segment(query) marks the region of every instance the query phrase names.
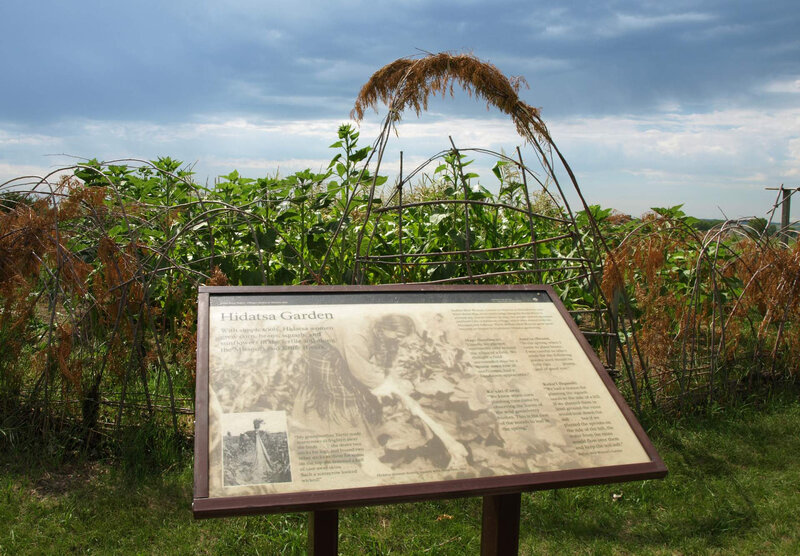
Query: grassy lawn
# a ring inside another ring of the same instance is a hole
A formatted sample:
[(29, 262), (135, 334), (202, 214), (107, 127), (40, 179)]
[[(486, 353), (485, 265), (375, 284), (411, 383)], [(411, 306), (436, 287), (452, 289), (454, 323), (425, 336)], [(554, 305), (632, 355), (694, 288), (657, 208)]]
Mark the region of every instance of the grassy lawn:
[[(666, 479), (522, 495), (521, 554), (800, 554), (800, 405), (795, 396), (785, 395), (758, 407), (748, 406), (670, 423), (645, 423), (670, 472)], [(123, 554), (302, 554), (306, 547), (306, 515), (296, 514), (194, 521), (190, 512), (192, 471), (190, 462), (181, 462), (162, 472), (132, 472), (101, 462), (48, 465), (31, 455), (0, 453), (0, 554), (118, 553)], [(480, 499), (457, 500), (342, 510), (340, 516), (340, 551), (345, 554), (451, 554), (478, 553), (480, 542)]]

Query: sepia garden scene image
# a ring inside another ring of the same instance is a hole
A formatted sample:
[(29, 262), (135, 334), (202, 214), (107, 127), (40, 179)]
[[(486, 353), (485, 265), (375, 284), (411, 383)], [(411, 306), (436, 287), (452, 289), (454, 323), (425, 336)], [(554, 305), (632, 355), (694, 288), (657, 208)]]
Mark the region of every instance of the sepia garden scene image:
[[(526, 83), (471, 54), (427, 53), (396, 60), (374, 72), (355, 98), (351, 122), (332, 130), (331, 161), (322, 169), (250, 178), (233, 171), (209, 184), (197, 183), (189, 167), (172, 158), (88, 162), (0, 184), (0, 450), (2, 458), (0, 553), (36, 553), (44, 536), (63, 536), (79, 553), (101, 545), (104, 551), (301, 553), (307, 548), (305, 514), (285, 514), (198, 521), (191, 520), (193, 444), (198, 353), (198, 291), (201, 286), (549, 285), (604, 368), (596, 370), (553, 305), (547, 300), (430, 304), (374, 299), (355, 306), (313, 293), (314, 303), (284, 306), (259, 298), (211, 296), (208, 345), (209, 497), (243, 496), (475, 478), (643, 463), (651, 460), (599, 376), (610, 378), (671, 471), (667, 479), (524, 494), (521, 518), (521, 553), (781, 553), (799, 549), (797, 506), (800, 469), (785, 456), (799, 449), (798, 360), (800, 344), (800, 242), (788, 209), (793, 190), (780, 187), (766, 219), (700, 221), (678, 206), (655, 208), (636, 219), (587, 199), (538, 109), (524, 100)], [(469, 498), (342, 510), (339, 547), (346, 553), (470, 553), (480, 548), (480, 499)], [(510, 119), (521, 145), (506, 153), (447, 140), (444, 148), (416, 167), (384, 158), (401, 118), (423, 117), (432, 98), (471, 96)], [(356, 126), (374, 110), (385, 112), (377, 136), (366, 141)], [(110, 507), (124, 517), (109, 523)], [(576, 404), (565, 410), (566, 390)], [(42, 470), (32, 481), (27, 467)]]
[[(591, 365), (545, 291), (449, 291), (428, 295), (416, 293), (307, 294), (293, 298), (285, 295), (212, 295), (209, 313), (209, 496), (236, 496), (428, 482), (600, 467), (651, 461)], [(283, 447), (289, 434), (292, 484), (276, 484), (269, 469), (279, 468), (257, 435), (279, 435)], [(258, 469), (261, 480), (233, 481), (231, 468), (240, 469), (245, 459)], [(258, 428), (232, 436), (229, 423), (250, 423)], [(260, 410), (277, 417), (261, 430)], [(231, 455), (228, 446), (246, 446), (238, 458)]]

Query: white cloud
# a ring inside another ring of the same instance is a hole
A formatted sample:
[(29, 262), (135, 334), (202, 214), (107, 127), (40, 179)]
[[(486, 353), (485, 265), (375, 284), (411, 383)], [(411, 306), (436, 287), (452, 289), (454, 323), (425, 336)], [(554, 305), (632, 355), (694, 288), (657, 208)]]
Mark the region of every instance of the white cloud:
[(615, 19), (616, 23), (615, 27), (618, 32), (630, 31), (636, 31), (677, 24), (696, 23), (706, 22), (715, 19), (709, 14), (694, 12), (681, 13), (656, 15), (650, 15), (616, 14)]
[[(57, 183), (61, 175), (71, 173), (57, 168), (51, 168), (28, 164), (16, 164), (3, 161), (0, 161), (0, 192), (12, 190), (29, 190), (35, 187), (39, 190), (47, 190), (47, 184), (54, 185)], [(42, 181), (47, 179), (47, 183)]]
[(219, 158), (211, 156), (206, 158), (204, 162), (209, 165), (224, 167), (240, 170), (255, 170), (264, 171), (272, 173), (276, 172), (280, 175), (284, 175), (306, 169), (311, 169), (314, 171), (323, 170), (327, 168), (330, 159), (316, 158), (296, 158), (276, 159), (254, 158)]
[(730, 216), (745, 216), (764, 213), (771, 205), (772, 199), (763, 188), (777, 186), (797, 175), (800, 167), (800, 108), (770, 111), (752, 110), (728, 110), (691, 114), (671, 113), (640, 117), (611, 117), (552, 121), (549, 126), (552, 134), (572, 166), (587, 197), (632, 213), (643, 212), (642, 203), (654, 203), (660, 206), (685, 203), (688, 212), (701, 216), (719, 215), (721, 210)]
[(689, 31), (682, 33), (682, 39), (689, 41), (715, 39), (727, 37), (733, 35), (740, 35), (751, 29), (749, 26), (741, 24), (725, 24), (723, 25), (717, 25), (701, 29), (693, 28)]
[(695, 31), (707, 32), (709, 36), (722, 35), (740, 31), (737, 26), (716, 26), (714, 31), (697, 29), (698, 25), (715, 21), (717, 17), (712, 14), (692, 11), (688, 12), (657, 14), (638, 13), (640, 14), (618, 12), (588, 17), (563, 10), (540, 12), (528, 18), (528, 24), (546, 37), (570, 39), (580, 41), (588, 37), (614, 38), (628, 34), (668, 27), (691, 28)]
[(670, 113), (644, 117), (625, 116), (582, 119), (568, 119), (551, 122), (550, 127), (556, 139), (585, 143), (594, 142), (600, 145), (613, 146), (630, 155), (640, 154), (661, 155), (686, 158), (703, 157), (709, 154), (723, 154), (747, 157), (749, 153), (770, 151), (796, 135), (800, 119), (800, 109), (789, 109), (773, 111), (735, 109), (693, 114)]
[(560, 37), (567, 37), (575, 31), (575, 26), (570, 25), (566, 24), (551, 24), (545, 26), (543, 30), (543, 35), (547, 37), (551, 37), (555, 38)]
[(346, 123), (341, 119), (297, 120), (269, 120), (256, 117), (244, 117), (196, 116), (197, 121), (173, 124), (160, 124), (143, 121), (84, 121), (75, 123), (83, 134), (99, 137), (110, 137), (133, 141), (145, 141), (164, 144), (192, 140), (215, 140), (232, 139), (243, 141), (259, 136), (265, 138), (280, 138), (288, 136), (322, 138), (334, 141), (339, 124)]
[(775, 55), (779, 55), (788, 53), (792, 53), (792, 54), (800, 52), (800, 40), (795, 39), (787, 40), (778, 37), (775, 41), (761, 47), (759, 51), (764, 54)]
[(13, 146), (40, 146), (57, 143), (59, 139), (55, 137), (43, 134), (20, 132), (14, 132), (7, 129), (2, 129), (3, 124), (0, 122), (0, 146), (8, 147)]
[[(227, 85), (227, 90), (233, 99), (243, 100), (247, 103), (258, 103), (273, 111), (275, 106), (299, 108), (312, 108), (318, 111), (322, 109), (330, 113), (347, 113), (352, 107), (352, 98), (337, 96), (290, 94), (281, 95), (268, 92), (264, 86), (240, 79), (233, 79)], [(326, 69), (322, 68), (315, 77), (323, 80)], [(369, 75), (365, 73), (360, 75)]]
[(788, 143), (789, 165), (791, 166), (786, 175), (793, 178), (800, 176), (800, 138), (793, 138)]
[[(617, 116), (553, 119), (547, 122), (553, 137), (569, 161), (588, 200), (640, 214), (649, 206), (685, 203), (689, 212), (700, 216), (717, 214), (716, 204), (733, 215), (750, 213), (763, 203), (763, 188), (793, 181), (800, 173), (800, 108), (775, 110), (735, 109), (691, 114), (681, 113), (679, 105), (664, 105), (672, 110), (647, 116)], [(335, 151), (327, 147), (336, 140), (336, 131), (343, 120), (329, 118), (314, 120), (273, 120), (256, 117), (196, 116), (195, 121), (169, 125), (138, 121), (63, 121), (57, 129), (44, 129), (38, 135), (49, 137), (63, 129), (58, 150), (103, 160), (130, 157), (150, 159), (166, 155), (195, 163), (196, 179), (202, 183), (237, 168), (249, 178), (276, 173), (285, 175), (301, 169), (324, 170)], [(460, 149), (479, 147), (512, 154), (522, 141), (509, 119), (499, 116), (484, 118), (452, 118), (429, 112), (416, 120), (412, 114), (398, 124), (390, 139), (380, 171), (393, 177), (399, 170), (400, 150), (404, 153), (405, 176), (432, 155), (450, 148), (449, 135)], [(44, 175), (51, 170), (31, 163), (34, 155), (28, 154), (16, 164), (0, 163), (0, 181), (24, 174)], [(382, 113), (368, 115), (358, 128), (362, 147), (373, 143), (380, 129)], [(491, 162), (470, 151), (478, 172), (491, 185)], [(529, 148), (523, 147), (523, 156), (530, 165), (536, 162)], [(48, 160), (51, 164), (71, 165), (74, 159)]]
[(800, 78), (790, 78), (786, 79), (775, 80), (768, 83), (763, 87), (762, 91), (769, 93), (792, 93), (796, 94), (800, 93)]
[(359, 63), (343, 59), (319, 58), (321, 57), (311, 58), (300, 57), (295, 61), (298, 66), (304, 67), (318, 79), (324, 82), (333, 82), (366, 80), (377, 68), (372, 65), (364, 63)]
[(0, 176), (8, 176), (8, 179), (23, 176), (43, 176), (50, 172), (45, 168), (40, 166), (21, 164), (16, 164), (0, 161)]
[(503, 56), (494, 58), (488, 61), (499, 67), (515, 67), (528, 74), (543, 72), (566, 70), (573, 67), (573, 62), (568, 59), (544, 56), (532, 56), (528, 57), (516, 56)]

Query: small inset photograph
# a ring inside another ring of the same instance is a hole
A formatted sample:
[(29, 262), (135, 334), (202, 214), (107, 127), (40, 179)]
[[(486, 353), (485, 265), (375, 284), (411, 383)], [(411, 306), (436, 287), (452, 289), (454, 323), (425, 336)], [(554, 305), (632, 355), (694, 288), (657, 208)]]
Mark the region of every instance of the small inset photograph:
[(286, 413), (282, 411), (268, 411), (266, 412), (231, 413), (222, 415), (223, 483), (225, 487), (292, 482), (288, 438)]

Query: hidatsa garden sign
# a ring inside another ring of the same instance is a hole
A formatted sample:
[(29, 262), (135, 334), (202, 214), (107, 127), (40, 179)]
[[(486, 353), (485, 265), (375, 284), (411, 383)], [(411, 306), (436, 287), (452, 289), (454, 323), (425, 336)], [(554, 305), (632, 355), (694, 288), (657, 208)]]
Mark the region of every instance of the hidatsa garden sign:
[(599, 361), (554, 292), (549, 286), (429, 286), (365, 287), (201, 287), (199, 295), (194, 514), (198, 517), (291, 511), (311, 511), (358, 505), (470, 495), (485, 495), (665, 476), (666, 468)]

